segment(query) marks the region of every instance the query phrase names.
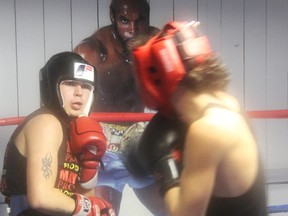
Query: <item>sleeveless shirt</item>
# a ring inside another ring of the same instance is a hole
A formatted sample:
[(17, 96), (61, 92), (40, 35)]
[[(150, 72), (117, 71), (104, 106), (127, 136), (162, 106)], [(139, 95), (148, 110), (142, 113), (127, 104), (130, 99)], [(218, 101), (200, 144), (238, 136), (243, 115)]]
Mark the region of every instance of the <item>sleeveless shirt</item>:
[[(57, 118), (60, 122), (62, 127), (63, 135), (63, 139), (60, 147), (58, 151), (58, 165), (57, 176), (55, 184), (55, 188), (59, 189), (63, 193), (69, 196), (71, 196), (74, 191), (75, 193), (76, 185), (77, 181), (80, 170), (79, 162), (77, 158), (71, 153), (68, 134), (68, 130), (69, 124), (62, 119), (57, 115), (46, 108), (40, 108), (28, 116), (16, 129), (12, 135), (7, 145), (4, 157), (4, 162), (1, 181), (1, 193), (6, 196), (9, 204), (9, 198), (14, 196), (23, 195), (27, 195), (27, 172), (26, 174), (27, 166), (27, 158), (22, 155), (18, 150), (15, 144), (14, 140), (21, 130), (27, 123), (31, 119), (36, 116), (42, 114), (51, 114)], [(37, 212), (31, 209), (27, 209), (19, 215), (27, 216), (31, 215), (36, 216), (44, 216), (45, 214)]]

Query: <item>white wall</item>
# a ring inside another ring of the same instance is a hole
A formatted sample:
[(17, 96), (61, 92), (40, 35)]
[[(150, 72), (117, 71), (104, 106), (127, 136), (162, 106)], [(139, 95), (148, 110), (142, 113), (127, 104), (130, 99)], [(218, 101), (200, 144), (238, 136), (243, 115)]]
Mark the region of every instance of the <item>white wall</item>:
[[(288, 72), (288, 23), (288, 0), (283, 0), (149, 0), (151, 7), (151, 24), (161, 28), (168, 20), (200, 20), (202, 32), (208, 35), (214, 49), (222, 54), (223, 60), (231, 71), (232, 79), (229, 91), (240, 99), (242, 105), (246, 110), (287, 109), (288, 105)], [(109, 16), (109, 8), (110, 0), (13, 0), (0, 0), (0, 45), (1, 49), (0, 56), (1, 73), (0, 86), (0, 97), (1, 101), (0, 118), (23, 116), (28, 114), (39, 106), (39, 98), (38, 71), (51, 56), (60, 51), (71, 50), (82, 39), (91, 34), (100, 27), (110, 23)], [(287, 176), (282, 170), (288, 168), (286, 156), (288, 149), (288, 119), (253, 119), (252, 122), (266, 170), (273, 170), (267, 174), (281, 169), (275, 180), (287, 180)], [(270, 205), (288, 203), (288, 185), (269, 185), (268, 188)], [(6, 143), (15, 126), (0, 127), (0, 167), (2, 167), (2, 159)], [(129, 196), (124, 197), (124, 202), (137, 202), (128, 189)], [(123, 215), (127, 216), (134, 211), (125, 206)], [(143, 216), (150, 215), (143, 210)], [(0, 215), (4, 215), (0, 208)], [(140, 215), (138, 209), (136, 214)]]

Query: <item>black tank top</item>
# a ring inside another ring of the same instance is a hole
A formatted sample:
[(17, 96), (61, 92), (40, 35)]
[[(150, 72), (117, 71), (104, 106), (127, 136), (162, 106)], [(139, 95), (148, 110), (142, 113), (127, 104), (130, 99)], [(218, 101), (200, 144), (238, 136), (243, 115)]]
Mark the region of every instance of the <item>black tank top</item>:
[(268, 216), (267, 209), (266, 196), (264, 179), (262, 175), (262, 169), (259, 169), (257, 179), (249, 190), (241, 196), (225, 198), (221, 197), (212, 197), (209, 204), (207, 211), (206, 216)]
[[(58, 152), (58, 168), (56, 181), (55, 188), (57, 188), (66, 195), (71, 196), (73, 192), (75, 192), (78, 176), (80, 171), (79, 162), (75, 156), (71, 154), (70, 147), (68, 140), (68, 124), (61, 120), (61, 118), (53, 113), (47, 109), (43, 108), (37, 110), (28, 116), (16, 129), (12, 135), (7, 145), (4, 158), (4, 162), (1, 181), (1, 193), (6, 196), (8, 201), (10, 196), (19, 195), (27, 195), (27, 182), (26, 178), (27, 162), (27, 158), (20, 154), (14, 142), (15, 138), (30, 119), (40, 114), (51, 114), (55, 116), (61, 122), (63, 133), (63, 139), (62, 143)], [(44, 215), (46, 214), (39, 213), (31, 209), (27, 209), (19, 215), (27, 216), (30, 215), (37, 216)]]
[[(267, 209), (266, 192), (264, 175), (261, 164), (258, 169), (258, 173), (255, 182), (247, 192), (239, 196), (235, 197), (212, 197), (210, 200), (207, 211), (206, 216), (268, 216)], [(205, 110), (206, 110), (212, 107), (218, 107), (228, 109), (230, 109), (222, 105), (216, 104), (209, 104)], [(247, 117), (246, 119), (248, 126), (249, 124)]]

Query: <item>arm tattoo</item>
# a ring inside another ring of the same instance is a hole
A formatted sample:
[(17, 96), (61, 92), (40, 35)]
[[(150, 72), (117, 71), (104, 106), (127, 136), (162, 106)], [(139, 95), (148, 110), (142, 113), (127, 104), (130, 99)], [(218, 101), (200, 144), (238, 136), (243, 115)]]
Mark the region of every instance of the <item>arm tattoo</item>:
[(42, 166), (43, 176), (45, 179), (49, 179), (52, 174), (51, 165), (52, 161), (52, 157), (51, 153), (47, 153), (43, 159), (42, 157)]

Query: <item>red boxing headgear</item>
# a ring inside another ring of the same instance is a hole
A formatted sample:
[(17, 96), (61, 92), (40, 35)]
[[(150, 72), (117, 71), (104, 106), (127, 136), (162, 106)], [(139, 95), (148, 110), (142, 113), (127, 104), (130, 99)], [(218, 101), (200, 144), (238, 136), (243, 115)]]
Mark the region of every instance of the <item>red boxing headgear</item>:
[[(187, 71), (191, 69), (204, 61), (207, 56), (212, 52), (209, 42), (206, 36), (199, 36), (195, 28), (196, 23), (178, 22), (169, 22), (164, 27), (159, 34), (150, 39), (144, 46), (137, 47), (133, 51), (133, 53), (138, 81), (144, 102), (149, 108), (161, 111), (165, 113), (169, 113), (173, 110), (170, 101), (171, 96)], [(193, 59), (192, 64), (190, 60), (188, 65), (184, 61)]]

